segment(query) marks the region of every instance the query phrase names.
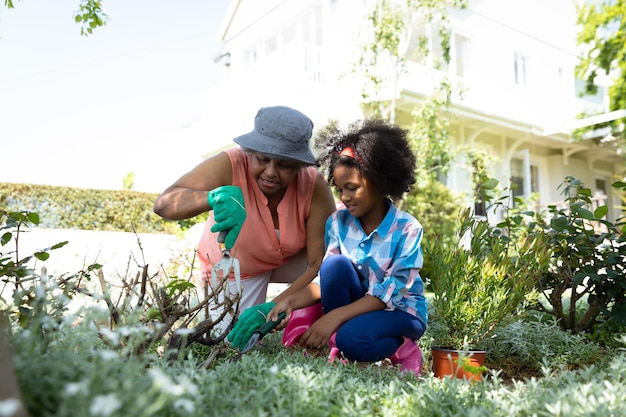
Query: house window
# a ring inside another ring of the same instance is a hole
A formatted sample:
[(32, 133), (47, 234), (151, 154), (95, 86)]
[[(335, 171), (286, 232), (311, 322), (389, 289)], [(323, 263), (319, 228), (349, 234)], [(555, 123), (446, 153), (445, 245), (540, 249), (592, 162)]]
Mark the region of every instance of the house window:
[(598, 207), (603, 206), (610, 207), (610, 197), (607, 193), (608, 189), (606, 180), (597, 178), (595, 180), (595, 190), (593, 191), (593, 195), (591, 199), (591, 209), (595, 211)]
[(527, 60), (525, 56), (521, 54), (516, 53), (514, 56), (514, 83), (521, 86), (525, 86), (527, 81)]
[(322, 44), (322, 33), (323, 28), (322, 21), (322, 13), (321, 6), (317, 5), (313, 10), (303, 15), (302, 20), (302, 35), (303, 41), (316, 45), (321, 46)]
[(419, 21), (414, 23), (412, 27), (411, 36), (407, 50), (406, 60), (422, 64), (427, 64), (427, 51), (429, 40), (426, 30), (425, 22)]
[(282, 35), (283, 45), (286, 45), (296, 40), (296, 28), (295, 24), (290, 24), (290, 25), (284, 28), (282, 32)]
[(317, 6), (302, 16), (302, 39), (304, 42), (302, 46), (303, 51), (296, 51), (297, 53), (293, 58), (299, 72), (302, 71), (305, 79), (308, 81), (319, 82), (323, 82), (324, 75), (322, 69), (322, 56), (321, 49), (323, 37), (322, 12), (321, 5)]
[(257, 56), (256, 47), (252, 46), (245, 49), (244, 48), (243, 55), (243, 68), (246, 68), (255, 64), (257, 60)]
[[(450, 44), (446, 45), (443, 45), (444, 39), (441, 32), (444, 29), (436, 25), (432, 25), (430, 28), (431, 30), (431, 48), (432, 64), (435, 68), (445, 72), (449, 71), (449, 63), (446, 59), (446, 51), (444, 47), (448, 47), (447, 53), (450, 54), (452, 53)], [(452, 57), (447, 56), (451, 61)], [(452, 41), (448, 42), (452, 44)]]
[(539, 171), (537, 166), (530, 163), (527, 152), (520, 157), (512, 158), (511, 163), (511, 179), (512, 195), (515, 197), (519, 197), (529, 199), (532, 193), (536, 193), (539, 192)]
[(265, 51), (265, 55), (269, 55), (275, 51), (276, 51), (278, 46), (277, 43), (277, 35), (273, 35), (265, 39), (264, 44)]
[[(423, 33), (430, 33), (430, 44), (432, 60), (432, 65), (442, 71), (449, 72), (454, 75), (461, 77), (467, 76), (469, 68), (470, 40), (468, 37), (455, 33), (449, 38), (448, 53), (450, 62), (446, 62), (446, 52), (442, 43), (444, 39), (441, 32), (444, 28), (434, 25), (429, 25), (425, 32), (416, 31), (409, 47), (416, 48), (428, 40)], [(415, 57), (412, 60), (419, 62), (420, 57), (414, 50), (411, 54)]]
[(456, 34), (454, 36), (454, 42), (452, 46), (454, 49), (454, 57), (455, 75), (460, 77), (464, 77), (468, 75), (469, 71), (470, 39), (462, 35)]

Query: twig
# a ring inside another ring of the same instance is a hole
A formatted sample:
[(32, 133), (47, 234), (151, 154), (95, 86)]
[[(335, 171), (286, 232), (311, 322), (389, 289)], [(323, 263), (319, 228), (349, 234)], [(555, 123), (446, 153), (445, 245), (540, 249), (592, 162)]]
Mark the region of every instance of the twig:
[(119, 323), (120, 318), (119, 313), (116, 308), (113, 304), (108, 294), (107, 285), (103, 274), (102, 269), (98, 269), (96, 274), (98, 276), (102, 291), (103, 297), (105, 301), (110, 312), (113, 323), (117, 326)]
[(141, 284), (140, 295), (138, 301), (138, 306), (139, 308), (142, 304), (146, 293), (146, 287), (147, 275), (148, 265), (144, 265), (142, 270), (141, 279)]
[(208, 369), (210, 366), (215, 360), (215, 359), (226, 351), (226, 347), (222, 345), (220, 346), (216, 346), (211, 352), (207, 359), (201, 364), (199, 368), (202, 369)]

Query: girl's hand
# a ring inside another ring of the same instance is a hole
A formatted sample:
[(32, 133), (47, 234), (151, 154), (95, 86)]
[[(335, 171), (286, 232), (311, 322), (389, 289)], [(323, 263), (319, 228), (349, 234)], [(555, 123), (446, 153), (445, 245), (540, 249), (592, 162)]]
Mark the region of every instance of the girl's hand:
[(331, 311), (330, 313), (324, 315), (316, 321), (311, 326), (302, 336), (300, 340), (300, 345), (310, 347), (314, 349), (318, 349), (326, 345), (331, 336), (335, 333), (342, 323), (335, 318)]
[(288, 300), (284, 299), (283, 300), (276, 302), (275, 306), (270, 310), (267, 317), (268, 321), (277, 321), (279, 313), (284, 311), (286, 313), (286, 317), (281, 321), (279, 325), (275, 327), (272, 331), (282, 330), (287, 324), (291, 313), (292, 309)]

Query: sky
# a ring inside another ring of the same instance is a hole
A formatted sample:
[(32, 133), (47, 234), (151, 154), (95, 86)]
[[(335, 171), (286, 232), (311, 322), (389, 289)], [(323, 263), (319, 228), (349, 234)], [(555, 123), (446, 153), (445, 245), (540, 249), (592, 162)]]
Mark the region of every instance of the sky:
[(220, 51), (218, 34), (230, 0), (102, 0), (103, 11), (109, 18), (106, 26), (95, 29), (92, 35), (81, 37), (79, 25), (72, 19), (81, 0), (14, 0), (15, 9), (9, 9), (0, 2), (0, 182), (28, 183), (102, 189), (122, 189), (124, 176), (134, 173), (134, 190), (159, 193), (195, 164), (206, 150), (176, 147), (177, 137), (201, 119), (202, 95), (224, 75), (224, 68), (213, 60)]

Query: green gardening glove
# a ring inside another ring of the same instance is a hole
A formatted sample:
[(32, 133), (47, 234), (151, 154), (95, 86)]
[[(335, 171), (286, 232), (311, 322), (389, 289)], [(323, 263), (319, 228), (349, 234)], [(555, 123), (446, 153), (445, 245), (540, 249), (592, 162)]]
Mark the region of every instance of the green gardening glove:
[(276, 303), (272, 302), (267, 302), (267, 303), (256, 305), (248, 308), (242, 312), (230, 333), (228, 334), (227, 339), (232, 345), (242, 351), (255, 331), (267, 321), (267, 316)]
[(244, 201), (241, 189), (236, 186), (221, 186), (209, 192), (208, 197), (208, 202), (213, 210), (214, 219), (216, 223), (210, 228), (213, 233), (224, 231), (227, 232), (224, 242), (226, 249), (230, 250), (234, 245), (246, 217)]

